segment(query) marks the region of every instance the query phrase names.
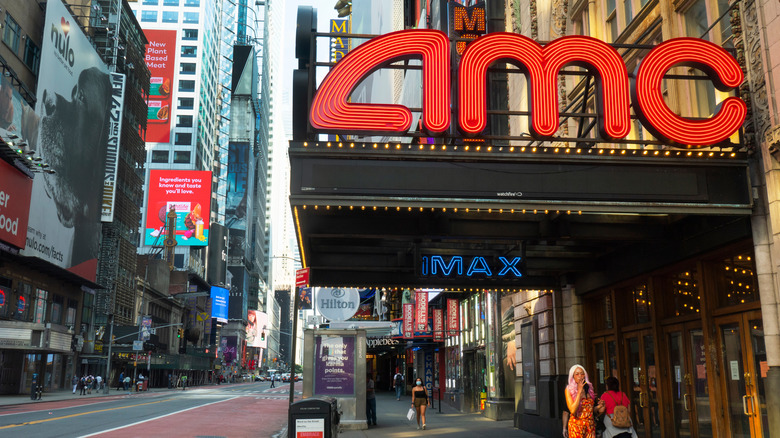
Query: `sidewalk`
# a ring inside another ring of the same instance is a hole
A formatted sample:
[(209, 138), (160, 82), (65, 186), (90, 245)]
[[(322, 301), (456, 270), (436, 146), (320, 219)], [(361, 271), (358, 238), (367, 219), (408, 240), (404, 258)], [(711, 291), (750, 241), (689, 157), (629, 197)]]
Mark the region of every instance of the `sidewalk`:
[[(142, 394), (181, 391), (181, 388), (168, 389), (167, 387), (157, 388), (150, 388), (146, 391), (138, 392), (121, 390), (117, 391), (116, 387), (112, 387), (109, 392), (104, 394), (102, 390), (92, 390), (92, 393), (85, 395), (73, 394), (72, 389), (63, 389), (51, 392), (43, 392), (41, 400), (31, 400), (30, 394), (6, 395), (0, 395), (0, 406), (18, 405), (69, 400), (82, 400), (94, 398), (117, 396), (124, 396), (130, 394)], [(220, 385), (212, 384), (188, 387), (188, 389), (221, 388), (248, 383), (251, 382), (240, 382), (238, 383), (224, 383)]]
[(396, 400), (394, 392), (377, 393), (377, 425), (364, 430), (355, 431), (351, 430), (343, 431), (339, 434), (339, 438), (360, 438), (367, 437), (376, 438), (391, 437), (395, 438), (408, 437), (430, 436), (454, 438), (489, 437), (499, 437), (538, 438), (538, 436), (521, 430), (515, 429), (511, 420), (499, 421), (488, 419), (479, 414), (467, 414), (461, 413), (450, 407), (446, 403), (441, 405), (441, 413), (439, 413), (439, 401), (435, 403), (436, 409), (428, 409), (426, 413), (426, 430), (417, 430), (416, 420), (408, 421), (406, 415), (411, 406), (411, 396), (403, 396), (400, 401)]

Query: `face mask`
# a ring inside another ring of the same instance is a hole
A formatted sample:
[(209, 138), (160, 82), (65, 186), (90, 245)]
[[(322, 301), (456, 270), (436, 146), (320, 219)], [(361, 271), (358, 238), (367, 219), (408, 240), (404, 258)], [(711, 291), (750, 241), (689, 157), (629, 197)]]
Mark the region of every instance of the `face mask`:
[(417, 386), (421, 386), (422, 384), (422, 382), (421, 381), (417, 381), (416, 384)]

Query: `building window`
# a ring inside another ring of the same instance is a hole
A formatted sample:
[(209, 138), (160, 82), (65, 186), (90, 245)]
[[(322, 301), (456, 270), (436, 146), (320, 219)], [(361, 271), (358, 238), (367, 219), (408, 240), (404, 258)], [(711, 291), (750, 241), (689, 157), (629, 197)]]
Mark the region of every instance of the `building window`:
[(82, 326), (81, 331), (84, 332), (87, 330), (87, 322), (92, 320), (92, 310), (94, 303), (94, 294), (90, 293), (83, 293), (82, 314), (82, 318), (81, 316)]
[(198, 30), (196, 29), (184, 29), (183, 35), (182, 38), (184, 40), (197, 40), (198, 36)]
[(45, 318), (47, 307), (48, 292), (39, 288), (36, 292), (36, 298), (34, 312), (34, 316), (33, 323), (42, 323), (46, 322), (46, 316)]
[(199, 13), (197, 12), (184, 12), (184, 15), (183, 22), (189, 24), (197, 24), (199, 21)]
[(9, 13), (6, 13), (5, 28), (3, 36), (3, 40), (6, 45), (16, 54), (18, 54), (19, 48), (19, 44), (21, 36), (21, 30), (19, 25)]
[(159, 0), (143, 0), (143, 5), (151, 6), (155, 6), (158, 5)]
[(10, 305), (10, 301), (13, 296), (12, 289), (12, 280), (4, 277), (0, 277), (0, 317), (9, 317), (11, 307)]
[(197, 55), (197, 47), (195, 46), (182, 46), (181, 51), (181, 56), (184, 57), (196, 57)]
[(162, 16), (162, 22), (165, 23), (177, 23), (178, 21), (178, 12), (176, 11), (163, 11)]
[(180, 80), (179, 82), (179, 86), (178, 90), (181, 92), (193, 92), (195, 88), (195, 81), (193, 80)]
[(30, 321), (32, 313), (30, 309), (33, 305), (33, 300), (34, 298), (31, 285), (24, 283), (18, 283), (16, 291), (16, 303), (13, 309), (11, 310), (14, 318), (21, 321), (28, 322)]
[(191, 152), (189, 151), (175, 151), (174, 154), (174, 163), (179, 164), (189, 164), (191, 161)]
[(662, 297), (662, 309), (664, 317), (673, 317), (691, 315), (701, 312), (701, 294), (695, 266), (691, 266), (684, 270), (659, 278), (657, 282), (660, 288), (656, 296)]
[(169, 151), (165, 150), (154, 150), (156, 151), (152, 151), (152, 155), (151, 159), (152, 163), (168, 163), (169, 161)]
[(200, 0), (185, 0), (185, 2), (184, 6), (191, 7), (199, 7), (200, 5)]
[(65, 325), (70, 328), (74, 328), (75, 326), (77, 309), (78, 305), (78, 301), (73, 299), (68, 299), (68, 306), (67, 311), (65, 317)]
[(192, 127), (193, 125), (193, 116), (189, 115), (181, 115), (177, 116), (177, 122), (176, 127)]
[(183, 98), (183, 97), (178, 99), (178, 109), (193, 109), (194, 105), (194, 99), (192, 98)]
[(64, 303), (64, 299), (61, 295), (53, 294), (52, 299), (51, 318), (51, 322), (55, 324), (62, 324), (63, 313)]
[(623, 4), (624, 10), (624, 15), (626, 27), (633, 20), (634, 14), (634, 9), (632, 3), (633, 0), (624, 0)]
[(719, 307), (724, 307), (755, 302), (759, 302), (759, 296), (754, 259), (750, 254), (739, 254), (720, 261), (716, 266), (716, 283)]
[(631, 306), (633, 313), (634, 324), (638, 324), (647, 323), (651, 321), (651, 311), (652, 301), (648, 290), (646, 284), (638, 284), (629, 290), (627, 295), (632, 299)]
[(196, 73), (196, 64), (194, 63), (184, 63), (180, 64), (180, 74), (189, 74), (191, 75)]
[(157, 11), (152, 11), (146, 10), (141, 12), (141, 22), (156, 22), (157, 20)]
[[(178, 145), (191, 145), (192, 143), (192, 133), (182, 133), (179, 132), (175, 133), (175, 144)], [(186, 161), (189, 162), (189, 156)]]
[(174, 6), (178, 7), (179, 5), (179, 0), (163, 0), (163, 5), (166, 6)]
[(23, 60), (24, 62), (34, 75), (38, 75), (40, 60), (40, 48), (29, 38), (27, 38), (25, 44), (25, 48)]
[(608, 32), (607, 41), (611, 42), (615, 41), (618, 35), (618, 26), (616, 8), (616, 0), (606, 0), (606, 8), (607, 20), (606, 18)]

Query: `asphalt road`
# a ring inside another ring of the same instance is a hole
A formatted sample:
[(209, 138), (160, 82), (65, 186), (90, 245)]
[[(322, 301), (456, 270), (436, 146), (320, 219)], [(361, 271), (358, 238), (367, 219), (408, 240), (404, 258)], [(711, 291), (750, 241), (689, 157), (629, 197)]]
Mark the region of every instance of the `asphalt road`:
[(257, 382), (251, 384), (192, 388), (182, 391), (120, 395), (85, 400), (76, 398), (64, 401), (0, 407), (0, 436), (73, 437), (272, 437), (286, 426), (289, 395), (289, 384), (284, 384), (270, 389), (270, 382)]

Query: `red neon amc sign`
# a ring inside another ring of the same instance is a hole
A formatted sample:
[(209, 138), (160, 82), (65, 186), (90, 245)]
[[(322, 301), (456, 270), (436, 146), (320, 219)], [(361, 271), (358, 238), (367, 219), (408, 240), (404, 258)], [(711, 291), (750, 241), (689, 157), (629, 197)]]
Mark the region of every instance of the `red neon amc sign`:
[[(708, 41), (692, 38), (671, 39), (653, 48), (641, 62), (634, 81), (630, 84), (626, 66), (616, 50), (602, 41), (586, 36), (565, 36), (543, 46), (522, 35), (510, 33), (491, 33), (477, 39), (468, 45), (462, 56), (458, 73), (458, 120), (460, 131), (473, 137), (485, 129), (487, 122), (486, 93), (486, 75), (489, 65), (500, 60), (511, 62), (523, 70), (529, 81), (531, 107), (530, 124), (532, 136), (543, 139), (552, 137), (558, 130), (557, 75), (565, 65), (576, 65), (595, 71), (598, 83), (597, 112), (601, 137), (608, 139), (623, 139), (631, 130), (630, 104), (645, 127), (657, 137), (674, 144), (693, 147), (717, 144), (734, 134), (743, 123), (747, 112), (746, 104), (740, 98), (730, 97), (721, 102), (716, 114), (706, 119), (690, 119), (679, 116), (670, 110), (662, 97), (662, 79), (673, 66), (690, 66), (705, 72), (716, 88), (725, 92), (738, 87), (744, 79), (742, 70), (734, 58), (722, 48)], [(412, 123), (412, 114), (406, 106), (392, 104), (351, 103), (348, 99), (355, 87), (373, 71), (399, 59), (422, 58), (423, 97), (422, 124), (433, 134), (444, 132), (451, 124), (449, 39), (442, 31), (422, 29), (398, 31), (374, 38), (351, 51), (329, 72), (316, 93), (310, 110), (310, 123), (316, 130), (368, 134), (399, 134), (408, 131)]]

